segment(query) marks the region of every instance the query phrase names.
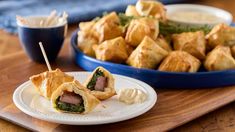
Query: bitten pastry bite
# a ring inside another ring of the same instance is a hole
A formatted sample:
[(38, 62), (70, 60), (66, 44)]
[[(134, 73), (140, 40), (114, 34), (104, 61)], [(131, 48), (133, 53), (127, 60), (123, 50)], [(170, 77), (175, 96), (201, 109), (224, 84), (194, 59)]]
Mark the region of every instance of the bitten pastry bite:
[(221, 70), (235, 69), (235, 61), (231, 54), (230, 48), (225, 46), (220, 45), (218, 46), (209, 53), (208, 54), (204, 63), (205, 68), (210, 71)]
[(169, 53), (169, 54), (163, 61), (159, 67), (159, 71), (177, 72), (193, 72), (191, 73), (197, 72), (197, 71), (199, 68), (201, 63), (200, 62), (198, 59), (186, 52), (182, 51), (173, 51)]
[(147, 36), (148, 36), (155, 40), (157, 37), (159, 33), (159, 24), (157, 20), (152, 18), (141, 18), (137, 19), (133, 19), (130, 23), (129, 27), (128, 27), (125, 38), (126, 42), (132, 46), (137, 47), (146, 35)]
[(136, 6), (131, 5), (128, 5), (127, 9), (126, 7), (125, 15), (128, 16), (140, 16), (137, 11), (135, 7)]
[(64, 73), (59, 69), (55, 69), (57, 70), (49, 71), (48, 71), (41, 73), (40, 74), (31, 76), (30, 79), (33, 84), (40, 95), (46, 97), (47, 99), (51, 99), (51, 96), (54, 91), (62, 84), (66, 82), (70, 82), (74, 80), (74, 77), (68, 75)]
[(91, 95), (92, 94), (96, 97), (101, 100), (104, 100), (109, 98), (117, 94), (114, 88), (114, 79), (111, 73), (107, 70), (101, 67), (97, 67), (88, 78), (84, 84), (85, 87), (91, 91)]
[(159, 2), (152, 0), (139, 0), (136, 4), (136, 9), (138, 13), (142, 16), (152, 16), (158, 19), (160, 19), (164, 21), (166, 21), (166, 8), (165, 10), (164, 5)]
[(142, 68), (147, 68), (149, 69), (156, 68), (156, 67), (161, 61), (164, 58), (168, 55), (168, 52), (155, 43), (150, 37), (146, 36), (140, 44), (132, 53), (127, 60), (127, 64), (133, 66), (133, 67)]
[(117, 12), (112, 12), (103, 17), (99, 20), (98, 20), (94, 26), (95, 29), (98, 34), (99, 43), (100, 43), (106, 40), (115, 38), (123, 35), (123, 29), (118, 25), (120, 25), (120, 21), (116, 13)]
[(199, 31), (195, 32), (189, 32), (178, 34), (173, 34), (172, 37), (174, 48), (176, 50), (180, 50), (185, 51), (189, 53), (195, 57), (201, 60), (203, 60), (205, 57), (206, 47), (206, 43), (204, 33), (203, 31)]
[(231, 27), (225, 24), (219, 24), (215, 26), (214, 26), (212, 30), (206, 35), (206, 38), (208, 42), (208, 48), (211, 49), (215, 48), (218, 45), (222, 45), (231, 46), (235, 45), (235, 28), (233, 27)]
[(93, 110), (100, 102), (98, 99), (91, 94), (90, 94), (88, 90), (77, 81), (75, 81), (71, 82), (63, 83), (52, 95), (51, 100), (53, 107), (54, 108), (58, 111), (62, 112), (75, 113), (80, 113), (85, 114)]
[(127, 48), (125, 41), (122, 37), (119, 37), (114, 39), (108, 40), (107, 40), (102, 43), (93, 49), (95, 49), (96, 58), (103, 61), (108, 61), (120, 63), (125, 62), (129, 55), (127, 50), (128, 46)]

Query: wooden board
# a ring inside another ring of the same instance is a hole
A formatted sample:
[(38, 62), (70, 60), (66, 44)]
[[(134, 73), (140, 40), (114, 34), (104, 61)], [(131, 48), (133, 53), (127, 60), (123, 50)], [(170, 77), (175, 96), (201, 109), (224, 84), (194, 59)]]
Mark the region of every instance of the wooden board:
[[(12, 95), (16, 87), (25, 81), (27, 81), (30, 76), (44, 71), (46, 70), (46, 66), (44, 64), (40, 64), (30, 61), (23, 52), (18, 52), (18, 53), (11, 55), (0, 60), (0, 117), (32, 130), (45, 131), (49, 131), (82, 130), (86, 131), (97, 130), (102, 131), (106, 130), (127, 131), (133, 130), (138, 131), (160, 131), (169, 130), (181, 125), (194, 119), (209, 112), (214, 110), (235, 100), (235, 87), (218, 88), (212, 89), (199, 89), (191, 90), (183, 89), (179, 90), (161, 89), (157, 89), (156, 91), (158, 94), (158, 100), (156, 105), (148, 112), (136, 118), (126, 121), (106, 125), (86, 126), (74, 126), (57, 124), (48, 122), (33, 118), (25, 114), (18, 109), (13, 103), (12, 99)], [(59, 67), (64, 71), (78, 71), (82, 69), (75, 65), (69, 51), (68, 45), (63, 48), (63, 49), (57, 61), (52, 64), (53, 68)]]

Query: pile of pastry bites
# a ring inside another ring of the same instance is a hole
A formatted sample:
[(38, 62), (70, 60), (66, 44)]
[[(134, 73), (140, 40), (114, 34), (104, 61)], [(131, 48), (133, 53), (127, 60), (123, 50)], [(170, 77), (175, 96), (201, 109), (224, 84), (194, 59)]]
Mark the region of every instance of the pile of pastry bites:
[(48, 71), (41, 73), (37, 75), (33, 75), (30, 79), (33, 84), (41, 96), (42, 96), (50, 100), (54, 108), (58, 111), (63, 112), (85, 114), (93, 110), (100, 102), (100, 100), (105, 100), (115, 95), (116, 93), (114, 86), (114, 79), (111, 73), (105, 69), (101, 67), (97, 67), (93, 72), (88, 78), (86, 82), (82, 84), (71, 76), (66, 74), (58, 69), (52, 71)]
[[(98, 19), (87, 22), (81, 22), (79, 25), (77, 44), (79, 49), (88, 56), (94, 57), (99, 60), (125, 64), (138, 68), (157, 69), (161, 71), (178, 72), (197, 72), (200, 66), (202, 66), (209, 71), (222, 70), (235, 69), (235, 61), (233, 57), (235, 57), (235, 28), (229, 26), (224, 24), (219, 24), (213, 27), (213, 28), (207, 35), (203, 31), (189, 32), (185, 32), (177, 34), (172, 34), (168, 36), (169, 40), (167, 41), (165, 36), (159, 34), (159, 22), (167, 23), (166, 16), (166, 10), (164, 9), (164, 5), (156, 1), (144, 0), (140, 0), (134, 5), (129, 5), (126, 10), (125, 15), (128, 19), (124, 20), (120, 18), (119, 14), (112, 12)], [(127, 23), (124, 26), (123, 23)]]

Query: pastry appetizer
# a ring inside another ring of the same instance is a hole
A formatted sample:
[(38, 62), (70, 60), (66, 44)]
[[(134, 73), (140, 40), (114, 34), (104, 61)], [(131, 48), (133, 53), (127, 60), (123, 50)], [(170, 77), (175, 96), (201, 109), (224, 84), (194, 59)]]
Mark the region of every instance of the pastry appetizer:
[(159, 2), (152, 0), (139, 0), (136, 4), (136, 9), (138, 13), (142, 16), (150, 16), (154, 17), (158, 19), (160, 19), (164, 21), (166, 20), (166, 8), (165, 10), (164, 5)]
[(96, 58), (103, 61), (108, 61), (120, 63), (125, 62), (128, 57), (128, 53), (127, 48), (125, 41), (122, 37), (117, 37), (117, 38), (109, 40), (107, 40), (102, 43), (93, 49), (95, 49)]
[(98, 20), (94, 26), (95, 26), (95, 29), (98, 34), (99, 38), (99, 43), (100, 43), (106, 40), (115, 38), (123, 35), (123, 29), (118, 25), (120, 25), (120, 21), (116, 13), (114, 12), (111, 13), (103, 17), (99, 20)]
[(199, 69), (201, 63), (200, 62), (198, 59), (188, 53), (184, 51), (172, 51), (163, 61), (159, 67), (159, 71), (177, 72), (189, 72), (193, 73), (198, 71), (197, 70)]
[(179, 34), (174, 34), (172, 35), (173, 45), (175, 50), (180, 50), (185, 51), (189, 53), (195, 57), (201, 60), (205, 59), (206, 45), (204, 33), (203, 31), (198, 31), (196, 32), (187, 32)]
[(95, 30), (93, 28), (95, 24), (95, 21), (89, 21), (87, 22), (80, 22), (79, 25), (79, 29), (82, 31)]
[(151, 39), (150, 37), (146, 36), (140, 44), (131, 54), (127, 60), (127, 64), (132, 66), (135, 67), (140, 68), (144, 68), (151, 69), (156, 68), (156, 67), (161, 61), (163, 59), (168, 55), (168, 52), (162, 48)]
[(126, 33), (125, 39), (127, 43), (134, 47), (137, 47), (146, 35), (147, 36), (148, 36), (155, 40), (157, 37), (159, 33), (159, 24), (157, 20), (152, 18), (140, 18), (138, 19), (134, 19), (131, 21)]
[(222, 45), (231, 46), (235, 45), (235, 28), (233, 27), (231, 27), (225, 24), (219, 24), (214, 27), (213, 28), (206, 36), (206, 38), (208, 42), (208, 49), (212, 49), (216, 47), (217, 45), (221, 45), (222, 43)]
[(34, 75), (30, 77), (31, 82), (32, 82), (36, 89), (40, 94), (42, 96), (46, 97), (47, 99), (51, 99), (51, 96), (54, 91), (62, 84), (66, 82), (70, 82), (74, 80), (74, 78), (73, 77), (68, 75), (64, 73), (59, 69), (57, 69), (52, 71), (48, 71), (38, 74), (39, 75)]
[(96, 39), (92, 33), (92, 32), (83, 31), (79, 31), (78, 33), (77, 44), (78, 48), (84, 53), (89, 56), (94, 57), (95, 57), (95, 52), (92, 47), (97, 44), (98, 44), (98, 39)]
[(140, 16), (135, 7), (136, 6), (130, 5), (128, 5), (127, 9), (126, 7), (125, 15), (128, 16)]
[(157, 44), (162, 48), (167, 51), (169, 52), (173, 50), (172, 49), (170, 45), (161, 34), (155, 41), (156, 43)]
[(53, 107), (54, 108), (58, 111), (63, 112), (85, 114), (93, 110), (100, 102), (98, 99), (91, 94), (90, 94), (88, 90), (77, 81), (72, 81), (74, 82), (70, 82), (64, 83), (59, 87), (57, 89), (52, 95), (51, 100)]
[(79, 30), (78, 32), (77, 45), (82, 52), (89, 56), (95, 57), (95, 53), (92, 47), (94, 47), (92, 46), (98, 44), (98, 34), (94, 29), (95, 22), (93, 21), (89, 21), (91, 22), (81, 22), (79, 25), (80, 32)]
[(205, 68), (210, 71), (221, 70), (235, 69), (235, 62), (234, 58), (233, 58), (229, 47), (221, 45), (218, 46), (209, 53), (208, 54), (204, 63)]
[(104, 100), (109, 98), (117, 94), (114, 88), (114, 79), (111, 73), (105, 69), (101, 67), (97, 67), (88, 78), (84, 84), (85, 87), (91, 91), (91, 95), (92, 94), (96, 97), (101, 100)]

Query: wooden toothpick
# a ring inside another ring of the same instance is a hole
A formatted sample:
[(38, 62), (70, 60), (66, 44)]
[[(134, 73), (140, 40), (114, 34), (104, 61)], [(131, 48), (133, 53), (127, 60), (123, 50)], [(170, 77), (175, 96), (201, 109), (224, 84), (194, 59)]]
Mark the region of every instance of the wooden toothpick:
[(43, 46), (42, 42), (39, 42), (39, 45), (41, 50), (46, 63), (47, 67), (49, 71), (52, 71), (51, 67), (49, 62), (45, 51)]

